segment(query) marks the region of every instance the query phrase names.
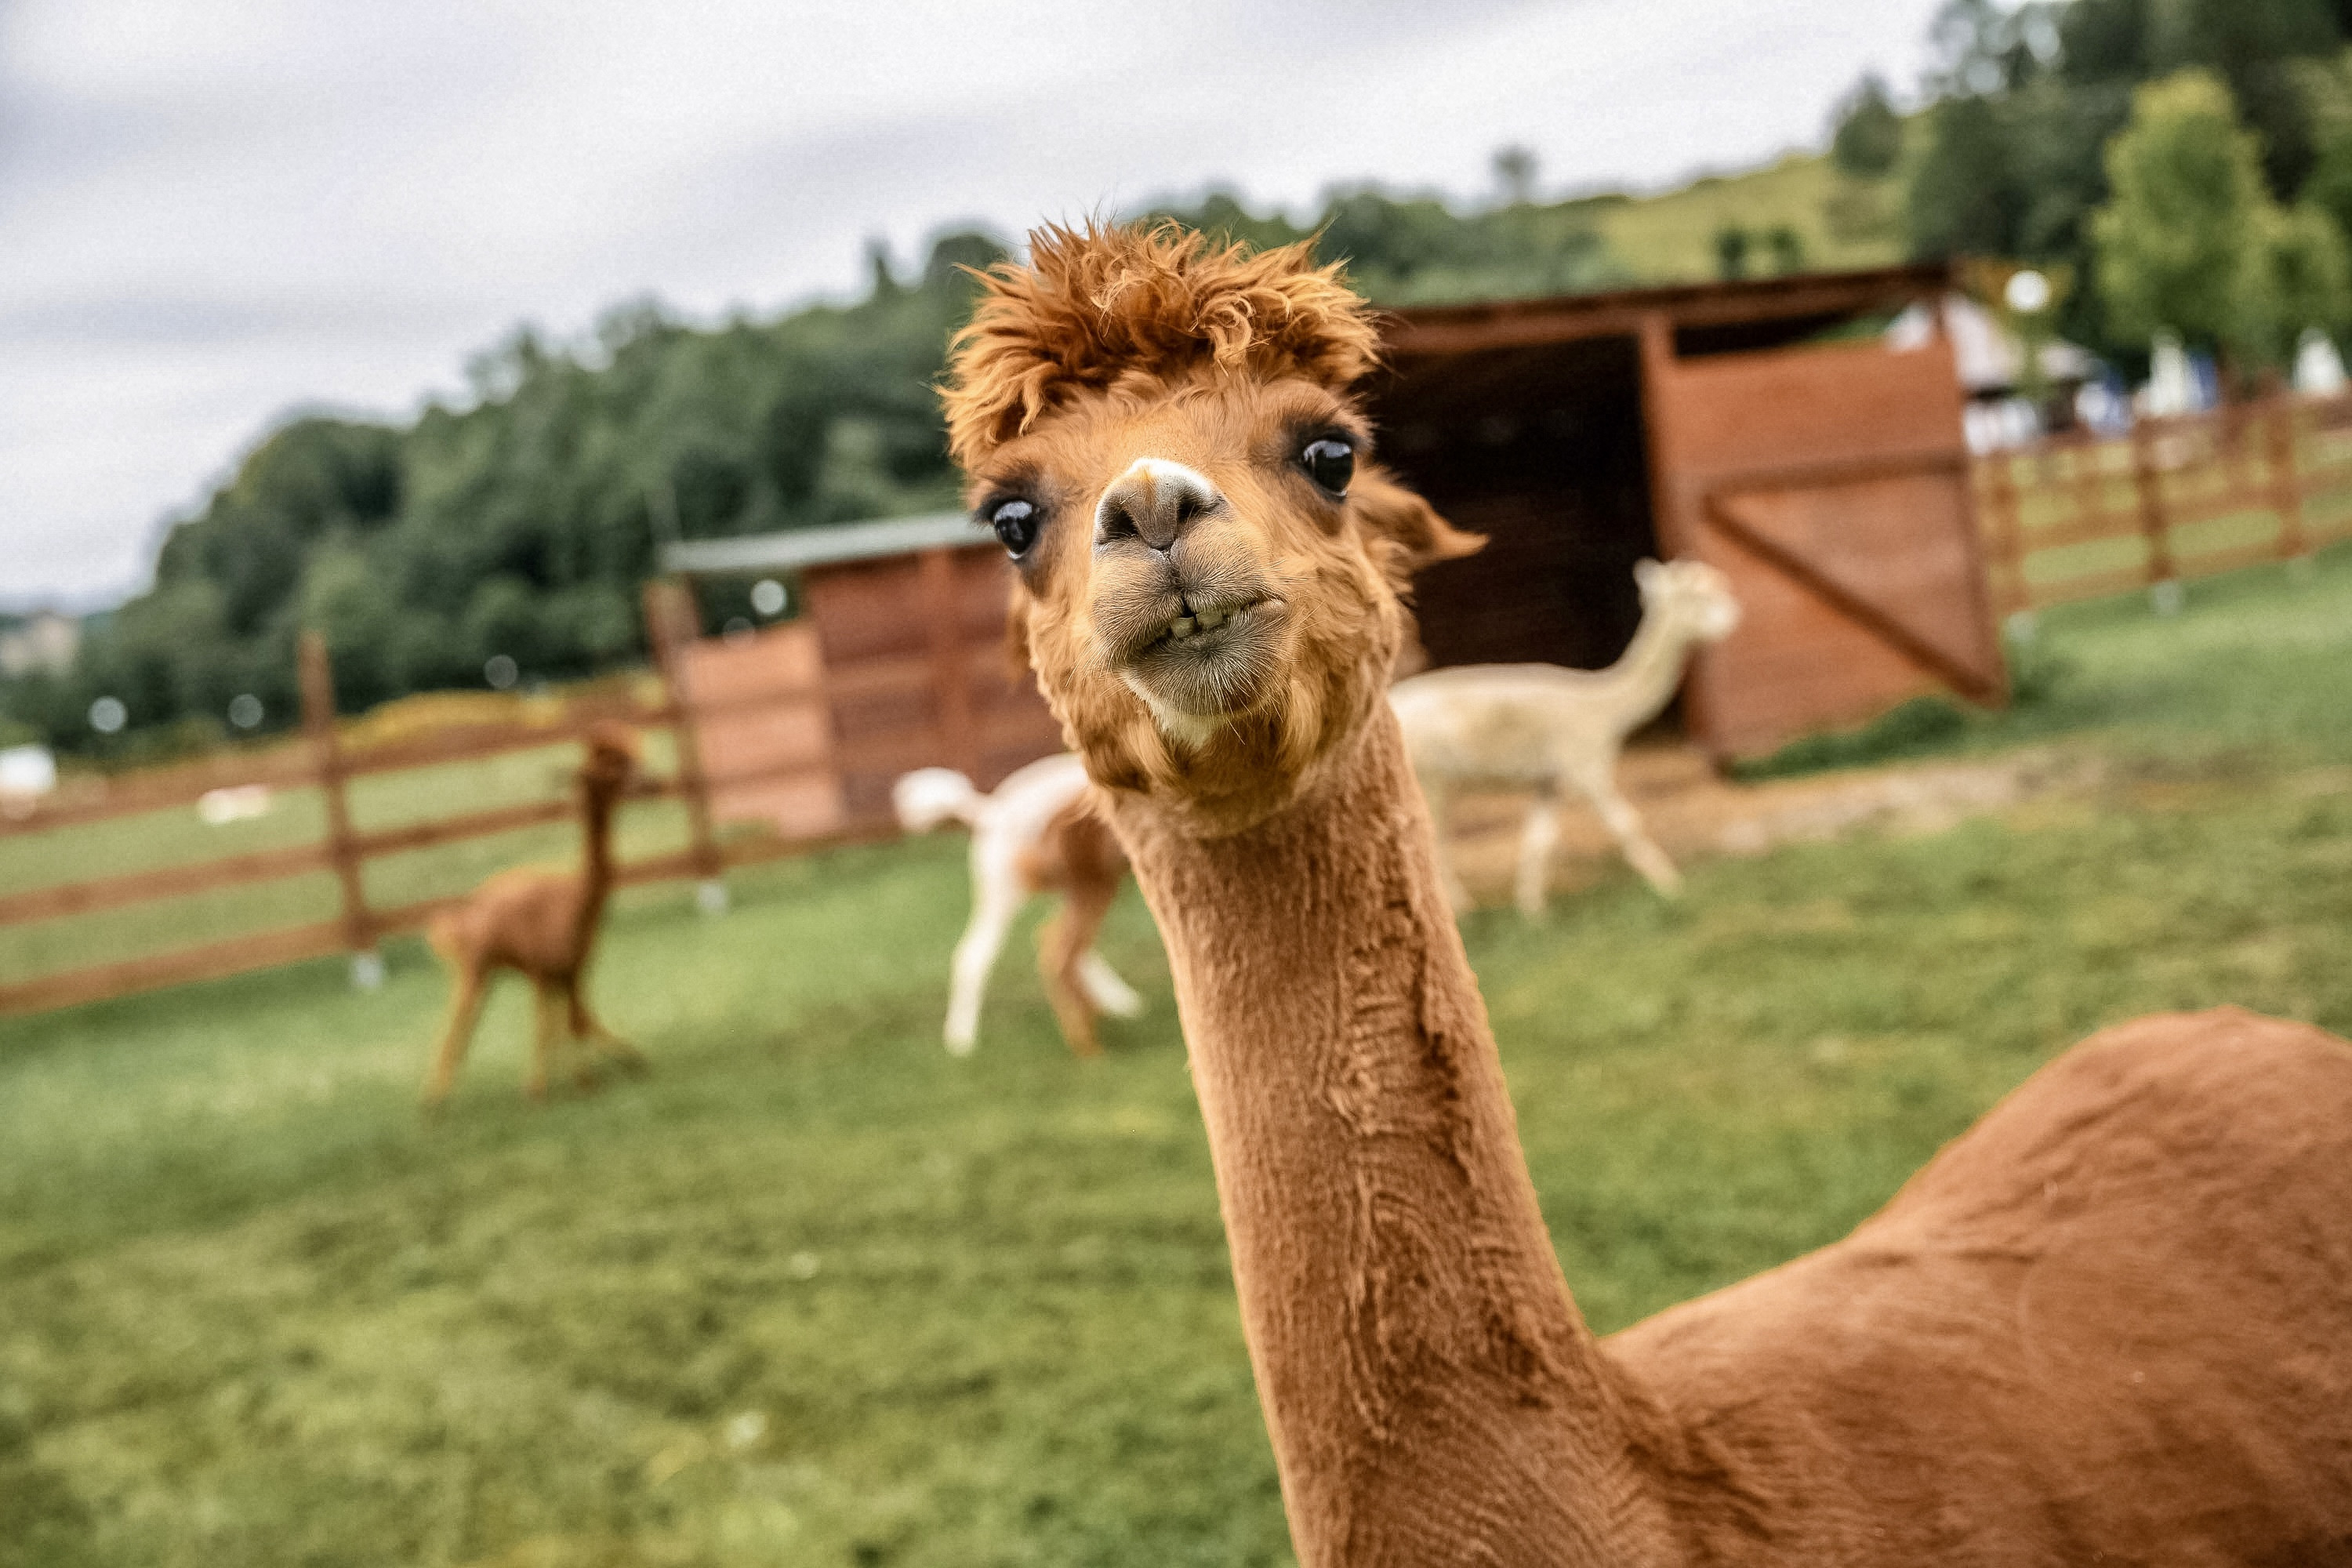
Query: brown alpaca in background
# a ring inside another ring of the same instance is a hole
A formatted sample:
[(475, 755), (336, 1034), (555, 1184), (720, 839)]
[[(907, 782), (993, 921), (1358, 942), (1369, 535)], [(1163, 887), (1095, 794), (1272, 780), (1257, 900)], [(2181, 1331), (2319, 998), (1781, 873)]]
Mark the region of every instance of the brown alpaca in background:
[(1254, 256), (1177, 230), (1033, 234), (1031, 265), (997, 267), (950, 364), (949, 436), (975, 507), (1015, 560), (1013, 616), (1045, 697), (1097, 784), (1164, 939), (1217, 1179), (1244, 1331), (1303, 1568), (1579, 1566), (2352, 1563), (2352, 1048), (2314, 1027), (2230, 1011), (2147, 1018), (2104, 1032), (2056, 1058), (1941, 1152), (1848, 1238), (1602, 1341), (1570, 1300), (1530, 1182), (1488, 1018), (1445, 898), (1430, 820), (1384, 691), (1402, 633), (1408, 575), (1468, 543), (1374, 466), (1350, 388), (1375, 363), (1369, 309), (1300, 247)]
[[(488, 983), (498, 969), (511, 969), (530, 979), (535, 993), (536, 1027), (526, 1092), (536, 1100), (546, 1094), (559, 1033), (636, 1073), (646, 1070), (644, 1058), (592, 1015), (581, 991), (613, 879), (610, 840), (613, 817), (636, 771), (640, 752), (636, 733), (618, 722), (594, 725), (585, 738), (586, 754), (577, 774), (583, 841), (582, 865), (578, 872), (521, 867), (491, 876), (462, 902), (433, 918), (427, 938), (456, 978), (451, 1008), (424, 1091), (426, 1108), (437, 1107), (448, 1094), (473, 1033)], [(583, 1059), (575, 1061), (574, 1080), (584, 1089), (595, 1082), (592, 1065)]]

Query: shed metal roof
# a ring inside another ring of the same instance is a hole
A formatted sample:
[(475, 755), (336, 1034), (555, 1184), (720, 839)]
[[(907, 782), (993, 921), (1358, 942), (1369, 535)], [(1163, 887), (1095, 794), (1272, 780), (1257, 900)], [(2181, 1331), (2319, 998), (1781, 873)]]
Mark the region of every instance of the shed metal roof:
[(665, 547), (661, 557), (666, 571), (691, 575), (784, 571), (901, 554), (926, 549), (988, 542), (989, 536), (975, 526), (970, 513), (959, 510), (677, 543)]

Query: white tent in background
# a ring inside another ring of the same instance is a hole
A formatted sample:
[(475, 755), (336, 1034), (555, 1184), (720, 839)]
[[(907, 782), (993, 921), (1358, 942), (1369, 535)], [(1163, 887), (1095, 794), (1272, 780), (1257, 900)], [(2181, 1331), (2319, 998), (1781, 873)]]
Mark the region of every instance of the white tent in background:
[(2298, 395), (2315, 397), (2333, 397), (2342, 395), (2347, 388), (2345, 364), (2335, 344), (2323, 330), (2310, 326), (2301, 335), (2293, 374), (2293, 389)]
[(2164, 416), (2198, 412), (2201, 405), (2196, 376), (2178, 334), (2167, 330), (2158, 330), (2152, 340), (2150, 378), (2140, 393), (2140, 412), (2150, 416)]
[(58, 781), (54, 754), (43, 744), (21, 744), (0, 749), (0, 816), (17, 819), (30, 814), (41, 797), (54, 791)]
[[(1935, 306), (1914, 302), (1892, 321), (1884, 333), (1885, 345), (1896, 353), (1919, 349), (1932, 339), (1939, 318), (1968, 400), (1964, 412), (1965, 435), (1971, 450), (1984, 452), (2029, 443), (2042, 433), (2042, 412), (2021, 393), (2028, 380), (2026, 343), (1993, 313), (1963, 294), (1951, 293)], [(2050, 337), (2040, 344), (2034, 359), (2046, 395), (2054, 399), (2070, 398), (2097, 374), (2098, 363), (2084, 348), (2063, 340)]]
[[(2010, 395), (2027, 380), (2025, 343), (1994, 314), (1963, 294), (1953, 293), (1942, 300), (1938, 310), (1962, 384), (1971, 398), (1989, 399)], [(2095, 375), (2099, 367), (2094, 356), (2076, 344), (2053, 337), (2042, 342), (2036, 357), (2042, 382), (2065, 392)], [(1884, 340), (1889, 349), (1901, 353), (1923, 346), (1932, 336), (1936, 323), (1927, 306), (1915, 303), (1897, 315), (1885, 330)]]

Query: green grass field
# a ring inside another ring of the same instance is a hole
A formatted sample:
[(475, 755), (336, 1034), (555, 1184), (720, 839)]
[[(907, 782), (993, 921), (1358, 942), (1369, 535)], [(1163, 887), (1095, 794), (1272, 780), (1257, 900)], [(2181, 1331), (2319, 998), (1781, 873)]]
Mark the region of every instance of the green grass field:
[[(651, 1079), (534, 1110), (518, 1101), (525, 999), (502, 994), (449, 1115), (423, 1124), (412, 1098), (446, 990), (419, 948), (396, 946), (384, 991), (354, 995), (331, 962), (0, 1024), (0, 1565), (288, 1564), (1230, 1564), (1288, 1561), (1279, 1501), (1240, 1337), (1208, 1162), (1154, 933), (1130, 895), (1105, 946), (1154, 1005), (1092, 1064), (1066, 1057), (1020, 945), (1002, 969), (976, 1057), (953, 1060), (937, 1044), (948, 954), (965, 907), (957, 839), (833, 853), (738, 877), (733, 913), (702, 919), (677, 889), (646, 893), (617, 913), (595, 986), (608, 1015), (656, 1060)], [(1622, 875), (1531, 925), (1487, 913), (1468, 925), (1547, 1216), (1586, 1314), (1605, 1330), (1837, 1237), (2002, 1092), (2084, 1031), (2149, 1009), (2231, 1002), (2352, 1027), (2352, 552), (2303, 579), (2267, 570), (2195, 586), (2175, 620), (2120, 599), (2043, 617), (2032, 703), (1930, 734), (1909, 749), (2087, 748), (2110, 759), (2099, 795), (2036, 803), (1929, 837), (1857, 839), (1692, 866), (1688, 898), (1669, 907)]]

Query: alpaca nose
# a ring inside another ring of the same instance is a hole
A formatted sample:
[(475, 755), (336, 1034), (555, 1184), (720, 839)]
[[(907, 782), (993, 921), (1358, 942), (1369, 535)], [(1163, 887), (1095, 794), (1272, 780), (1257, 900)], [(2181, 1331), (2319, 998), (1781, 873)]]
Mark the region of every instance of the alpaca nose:
[(1102, 493), (1096, 513), (1094, 540), (1098, 546), (1130, 538), (1139, 539), (1155, 552), (1167, 552), (1197, 520), (1223, 507), (1224, 499), (1208, 479), (1181, 464), (1149, 458), (1137, 460)]

